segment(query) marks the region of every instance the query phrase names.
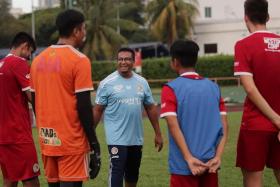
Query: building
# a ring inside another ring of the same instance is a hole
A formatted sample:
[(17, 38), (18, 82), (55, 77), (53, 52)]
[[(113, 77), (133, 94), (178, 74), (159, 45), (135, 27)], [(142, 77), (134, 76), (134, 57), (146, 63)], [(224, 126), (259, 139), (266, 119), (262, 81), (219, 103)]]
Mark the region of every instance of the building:
[[(193, 39), (199, 44), (200, 48), (200, 55), (217, 54), (234, 54), (234, 45), (236, 41), (243, 38), (249, 34), (246, 28), (246, 26), (243, 20), (244, 14), (244, 7), (243, 9), (244, 0), (224, 1), (226, 0), (199, 0), (199, 10), (200, 14), (195, 23), (193, 34)], [(280, 34), (280, 15), (278, 9), (280, 6), (280, 0), (269, 0), (269, 8), (270, 20), (268, 24), (268, 29), (276, 33)]]
[(60, 0), (38, 0), (38, 9), (52, 8), (60, 6)]

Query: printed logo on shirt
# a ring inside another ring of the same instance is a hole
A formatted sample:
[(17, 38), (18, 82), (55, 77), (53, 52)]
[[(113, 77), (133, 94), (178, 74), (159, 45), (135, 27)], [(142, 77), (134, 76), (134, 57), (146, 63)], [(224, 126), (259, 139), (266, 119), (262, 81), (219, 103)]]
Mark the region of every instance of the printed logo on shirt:
[(131, 105), (140, 105), (141, 103), (141, 99), (136, 97), (134, 97), (132, 98), (119, 99), (118, 98), (117, 103)]
[(166, 107), (166, 103), (162, 103), (161, 106), (161, 108), (165, 108)]
[(271, 38), (265, 37), (264, 39), (264, 43), (267, 44), (267, 49), (266, 47), (265, 51), (277, 52), (280, 52), (280, 39), (278, 38)]
[(46, 145), (55, 146), (61, 146), (61, 140), (58, 138), (57, 133), (55, 130), (56, 129), (48, 128), (40, 128), (40, 138), (42, 138), (42, 143)]
[(116, 93), (122, 92), (124, 87), (123, 85), (115, 85), (113, 88)]

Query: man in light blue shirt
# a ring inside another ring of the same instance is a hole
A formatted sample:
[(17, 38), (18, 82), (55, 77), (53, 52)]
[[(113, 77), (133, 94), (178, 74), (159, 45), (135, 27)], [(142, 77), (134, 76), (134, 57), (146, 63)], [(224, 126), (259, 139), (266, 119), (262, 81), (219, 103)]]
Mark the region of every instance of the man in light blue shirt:
[(96, 100), (96, 104), (94, 108), (94, 120), (96, 125), (99, 121), (104, 111), (104, 120), (106, 139), (108, 146), (110, 158), (109, 186), (114, 187), (123, 187), (123, 177), (125, 180), (126, 187), (135, 187), (137, 183), (142, 154), (143, 136), (142, 111), (144, 106), (155, 132), (155, 144), (159, 152), (162, 149), (163, 143), (158, 121), (157, 109), (154, 102), (150, 88), (146, 80), (132, 71), (135, 55), (133, 50), (129, 48), (122, 48), (118, 51), (117, 70), (108, 76), (101, 82), (97, 91)]

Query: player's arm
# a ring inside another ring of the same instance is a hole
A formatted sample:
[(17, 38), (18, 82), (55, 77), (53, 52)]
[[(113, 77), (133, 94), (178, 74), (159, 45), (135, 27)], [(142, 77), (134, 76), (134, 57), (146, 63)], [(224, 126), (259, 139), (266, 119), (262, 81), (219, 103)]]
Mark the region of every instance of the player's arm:
[(29, 102), (32, 103), (32, 99), (31, 92), (28, 90), (24, 91), (24, 92)]
[(76, 93), (77, 101), (77, 105), (78, 115), (85, 132), (90, 145), (91, 149), (94, 149), (95, 145), (98, 144), (97, 136), (96, 135), (95, 130), (93, 127), (93, 122), (92, 107), (90, 95), (90, 91), (84, 91), (86, 92), (82, 92)]
[(222, 155), (224, 151), (224, 148), (228, 138), (228, 123), (227, 118), (226, 111), (223, 99), (221, 97), (220, 104), (220, 109), (221, 119), (223, 130), (223, 135), (217, 147), (215, 156), (213, 159), (209, 160), (207, 164), (209, 165), (209, 172), (211, 173), (215, 173), (220, 166), (221, 165), (221, 161)]
[(275, 124), (278, 129), (280, 129), (280, 117), (270, 106), (261, 94), (257, 88), (254, 81), (252, 76), (250, 75), (241, 75), (240, 78), (241, 82), (248, 97), (257, 107), (268, 119), (270, 119), (273, 124)]
[(190, 151), (187, 144), (186, 145), (185, 139), (181, 130), (176, 116), (173, 116), (169, 115), (171, 116), (165, 116), (165, 118), (167, 122), (169, 131), (175, 142), (179, 148), (182, 154), (184, 159), (188, 164), (191, 171), (193, 175), (199, 175), (205, 172), (205, 171), (208, 166), (207, 164), (206, 164), (194, 157), (193, 156)]
[(158, 151), (162, 151), (161, 150), (163, 146), (163, 139), (161, 133), (160, 127), (159, 126), (158, 115), (157, 108), (155, 104), (151, 104), (149, 105), (144, 105), (146, 111), (149, 119), (151, 123), (155, 133), (155, 147), (157, 147)]
[(94, 127), (96, 128), (98, 124), (99, 123), (104, 111), (105, 107), (102, 105), (96, 104), (93, 108), (93, 113), (94, 119), (93, 117), (94, 121)]

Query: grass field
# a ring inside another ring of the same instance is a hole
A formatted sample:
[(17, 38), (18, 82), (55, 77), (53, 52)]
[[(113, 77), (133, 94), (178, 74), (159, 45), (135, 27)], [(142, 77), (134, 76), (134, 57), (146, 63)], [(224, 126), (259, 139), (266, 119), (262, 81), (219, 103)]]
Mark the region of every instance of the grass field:
[[(231, 102), (239, 103), (243, 103), (244, 101), (245, 95), (246, 95), (243, 89), (243, 87), (231, 86), (223, 86), (225, 87), (221, 87), (221, 93), (223, 98), (225, 98)], [(160, 103), (160, 100), (161, 88), (154, 88), (153, 90), (152, 88), (153, 95), (156, 102)]]
[[(154, 150), (153, 137), (153, 131), (149, 122), (145, 119), (144, 125), (145, 141), (144, 145), (142, 162), (141, 166), (140, 175), (138, 186), (141, 187), (169, 187), (169, 176), (167, 163), (168, 149), (168, 143), (167, 130), (166, 125), (164, 120), (160, 121), (165, 141), (164, 149), (159, 154)], [(230, 133), (228, 142), (226, 146), (221, 169), (219, 173), (221, 187), (242, 187), (242, 178), (239, 169), (235, 167), (236, 144), (238, 133), (241, 114), (242, 113), (237, 112), (228, 114)], [(107, 148), (105, 142), (104, 131), (102, 125), (99, 125), (97, 131), (99, 139), (101, 144), (102, 152), (102, 166), (101, 171), (97, 179), (88, 181), (83, 185), (86, 187), (107, 187), (108, 155)], [(272, 173), (270, 170), (266, 170), (264, 176), (264, 187), (276, 187), (277, 185)], [(39, 156), (42, 174), (40, 177), (41, 187), (47, 187), (47, 184), (43, 176), (43, 171), (42, 166), (41, 157)], [(38, 142), (36, 129), (33, 129), (33, 133), (37, 144)], [(2, 184), (2, 179), (0, 176), (0, 187)], [(37, 149), (39, 152), (38, 143), (37, 145)]]

